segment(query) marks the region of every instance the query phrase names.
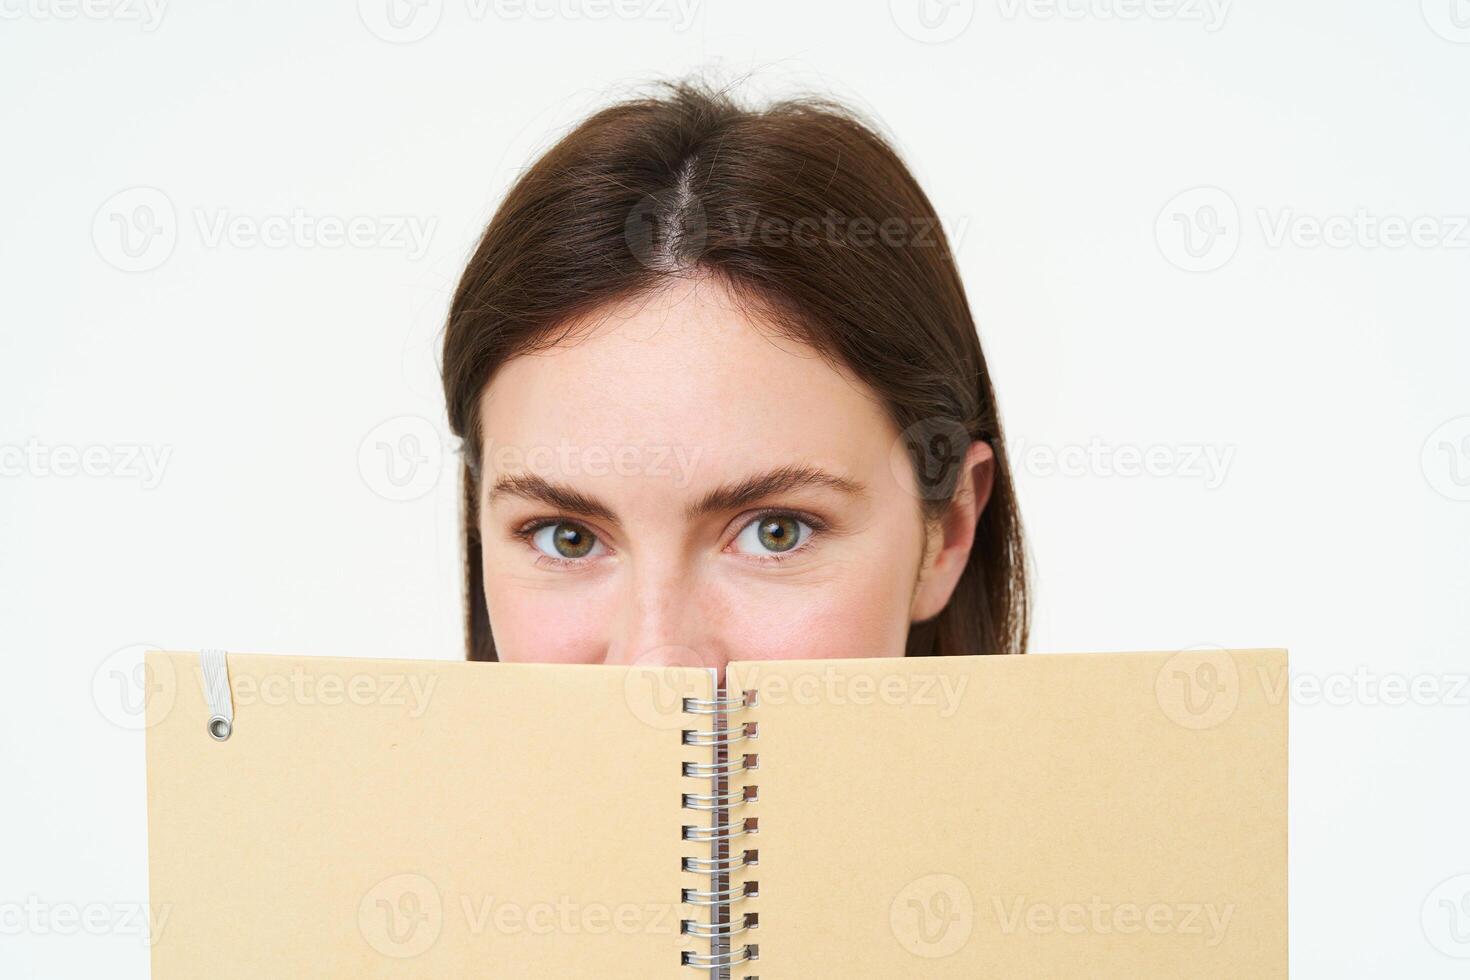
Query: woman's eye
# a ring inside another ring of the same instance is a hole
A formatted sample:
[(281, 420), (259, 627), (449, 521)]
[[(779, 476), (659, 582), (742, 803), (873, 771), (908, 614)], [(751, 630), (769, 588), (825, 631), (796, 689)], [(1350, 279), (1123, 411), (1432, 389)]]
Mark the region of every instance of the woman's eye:
[(772, 514), (755, 519), (745, 526), (737, 537), (735, 543), (737, 552), (753, 555), (766, 555), (779, 554), (791, 551), (808, 539), (813, 531), (812, 527), (793, 516), (782, 514)]
[(563, 559), (579, 559), (602, 553), (603, 548), (594, 534), (586, 528), (578, 524), (567, 522), (558, 522), (538, 528), (531, 537), (532, 544), (542, 553), (549, 557)]

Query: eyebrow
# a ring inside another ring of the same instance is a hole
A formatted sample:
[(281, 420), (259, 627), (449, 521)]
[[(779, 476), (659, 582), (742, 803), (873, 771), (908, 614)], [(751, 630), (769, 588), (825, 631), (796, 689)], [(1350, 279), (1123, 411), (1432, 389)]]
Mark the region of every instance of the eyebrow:
[[(685, 509), (685, 517), (692, 518), (711, 513), (737, 509), (778, 494), (811, 487), (827, 488), (850, 496), (866, 496), (867, 490), (862, 484), (808, 465), (789, 465), (727, 483), (710, 491)], [(499, 476), (488, 494), (487, 501), (503, 494), (541, 502), (565, 512), (615, 523), (617, 519), (611, 508), (594, 498), (566, 485), (553, 483), (536, 474), (518, 473)]]

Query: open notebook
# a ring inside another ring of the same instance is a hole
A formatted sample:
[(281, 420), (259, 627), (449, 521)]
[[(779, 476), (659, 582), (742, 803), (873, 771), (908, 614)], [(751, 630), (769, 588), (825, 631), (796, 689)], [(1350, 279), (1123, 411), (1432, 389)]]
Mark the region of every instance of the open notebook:
[(1200, 652), (731, 663), (724, 692), (710, 669), (599, 667), (151, 652), (147, 743), (151, 900), (163, 925), (153, 945), (154, 980), (251, 978), (749, 978), (1285, 977), (1287, 969), (1285, 652), (1272, 649)]

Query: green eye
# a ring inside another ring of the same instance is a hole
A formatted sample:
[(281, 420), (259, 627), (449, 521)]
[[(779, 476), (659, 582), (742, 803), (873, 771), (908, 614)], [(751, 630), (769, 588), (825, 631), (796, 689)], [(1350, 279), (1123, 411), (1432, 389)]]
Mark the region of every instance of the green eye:
[(758, 522), (758, 535), (760, 543), (768, 550), (775, 552), (787, 551), (798, 542), (800, 531), (799, 522), (789, 517), (766, 518)]
[(762, 555), (778, 554), (791, 551), (807, 539), (813, 531), (811, 527), (790, 514), (771, 514), (753, 520), (742, 529), (735, 542), (738, 550), (745, 554)]
[(567, 521), (546, 525), (536, 530), (532, 537), (532, 543), (540, 551), (549, 557), (567, 559), (581, 559), (589, 556), (599, 544), (598, 539), (587, 528)]

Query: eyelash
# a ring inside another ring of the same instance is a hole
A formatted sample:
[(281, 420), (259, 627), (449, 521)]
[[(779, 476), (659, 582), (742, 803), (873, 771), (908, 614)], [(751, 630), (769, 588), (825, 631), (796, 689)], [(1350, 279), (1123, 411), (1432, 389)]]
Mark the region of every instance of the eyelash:
[[(744, 559), (764, 564), (772, 564), (785, 561), (808, 550), (813, 540), (828, 529), (830, 525), (817, 516), (797, 510), (777, 508), (768, 508), (755, 512), (737, 525), (736, 536), (752, 523), (774, 516), (792, 517), (809, 527), (811, 532), (806, 540), (790, 551), (759, 556), (749, 555), (739, 555)], [(546, 517), (533, 520), (515, 529), (512, 534), (534, 552), (538, 565), (543, 567), (564, 568), (586, 567), (586, 559), (569, 559), (548, 555), (536, 548), (532, 541), (535, 534), (544, 528), (561, 524), (572, 524), (585, 528), (601, 542), (602, 537), (581, 521), (567, 517)]]

